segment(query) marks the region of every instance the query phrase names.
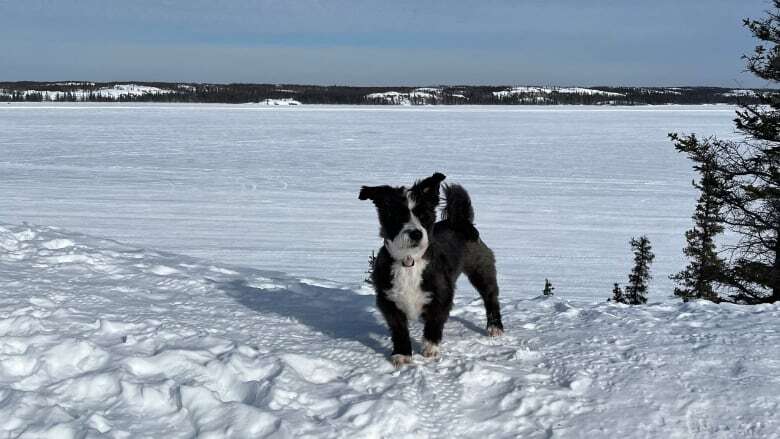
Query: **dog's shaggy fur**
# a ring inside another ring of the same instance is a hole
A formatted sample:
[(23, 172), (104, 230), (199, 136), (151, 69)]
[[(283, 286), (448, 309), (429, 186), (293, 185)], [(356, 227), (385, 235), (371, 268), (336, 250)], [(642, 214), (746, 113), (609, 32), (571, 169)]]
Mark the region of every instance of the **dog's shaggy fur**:
[(473, 211), (468, 193), (459, 185), (445, 185), (443, 189), (446, 202), (441, 221), (436, 222), (436, 209), (439, 203), (440, 184), (445, 178), (444, 174), (437, 173), (415, 183), (411, 188), (386, 186), (362, 187), (358, 198), (362, 200), (371, 199), (377, 208), (380, 225), (380, 235), (385, 241), (374, 262), (371, 278), (377, 294), (377, 304), (389, 327), (393, 344), (392, 361), (397, 366), (411, 362), (412, 349), (408, 329), (408, 321), (422, 317), (424, 322), (423, 341), (423, 356), (438, 357), (443, 328), (451, 310), (457, 278), (464, 272), (482, 297), (487, 315), (487, 332), (491, 337), (503, 334), (499, 305), (494, 254), (479, 237), (479, 233), (473, 224)]

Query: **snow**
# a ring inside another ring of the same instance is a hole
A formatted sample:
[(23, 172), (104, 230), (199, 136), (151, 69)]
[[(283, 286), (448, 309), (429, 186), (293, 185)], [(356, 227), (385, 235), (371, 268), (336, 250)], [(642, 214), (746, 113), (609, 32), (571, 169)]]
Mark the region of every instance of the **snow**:
[[(778, 437), (777, 397), (780, 362), (780, 305), (741, 306), (672, 300), (668, 274), (684, 266), (681, 251), (695, 196), (689, 162), (674, 151), (665, 134), (671, 130), (733, 136), (732, 106), (612, 108), (578, 107), (353, 107), (303, 106), (275, 112), (257, 105), (48, 104), (0, 105), (0, 377), (0, 437), (328, 437), (335, 438), (420, 437), (546, 438), (551, 437), (683, 437), (687, 438)], [(461, 282), (437, 361), (421, 357), (421, 324), (411, 324), (415, 353), (412, 364), (396, 371), (389, 362), (391, 343), (369, 287), (363, 283), (368, 255), (379, 246), (373, 207), (356, 199), (361, 184), (407, 183), (439, 170), (471, 191), (482, 237), (497, 253), (505, 336), (486, 337), (484, 308), (475, 290)], [(614, 282), (624, 282), (631, 260), (628, 238), (648, 233), (657, 255), (649, 305), (632, 307), (604, 302)], [(545, 278), (552, 280), (556, 297), (539, 297)]]
[(415, 91), (409, 93), (409, 97), (411, 98), (430, 99), (435, 99), (436, 95), (435, 93), (426, 92), (426, 91), (415, 90)]
[(54, 85), (63, 86), (82, 86), (86, 85), (87, 86), (93, 86), (96, 84), (93, 82), (78, 82), (71, 81), (67, 82), (58, 82), (54, 83)]
[(755, 97), (759, 95), (753, 90), (746, 89), (734, 89), (721, 95), (728, 97)]
[(682, 95), (682, 90), (686, 90), (685, 89), (673, 87), (674, 88), (665, 88), (661, 89), (653, 88), (642, 88), (638, 89), (643, 93), (652, 94), (665, 94)]
[[(65, 99), (69, 93), (77, 100), (81, 101), (87, 99), (90, 95), (117, 100), (122, 97), (162, 94), (172, 93), (172, 90), (134, 84), (117, 84), (111, 87), (103, 87), (96, 89), (77, 89), (69, 92), (50, 90), (32, 90), (20, 91), (21, 95), (25, 97), (31, 94), (39, 94), (43, 96), (43, 100), (48, 101), (55, 101)], [(57, 83), (57, 85), (94, 85), (94, 83)], [(12, 95), (12, 91), (0, 89), (0, 94), (8, 95)]]
[[(435, 104), (438, 100), (442, 99), (442, 88), (421, 87), (423, 88), (417, 88), (407, 93), (392, 91), (373, 93), (366, 95), (365, 99), (370, 102), (377, 104), (392, 105), (424, 105)], [(462, 94), (455, 94), (453, 97), (465, 99)]]
[(552, 89), (543, 87), (520, 86), (496, 92), (493, 92), (494, 96), (501, 97), (505, 97), (517, 94), (531, 94), (546, 93), (548, 94), (552, 92)]
[(580, 87), (550, 87), (528, 86), (511, 87), (510, 89), (493, 92), (493, 95), (498, 98), (507, 98), (519, 95), (536, 94), (549, 94), (553, 93), (568, 94), (591, 95), (611, 96), (615, 97), (620, 96), (624, 96), (624, 94)]
[(147, 94), (164, 94), (171, 93), (173, 90), (162, 89), (155, 87), (132, 84), (118, 84), (111, 87), (107, 87), (101, 88), (96, 91), (97, 94), (103, 97), (108, 97), (116, 99), (122, 96), (139, 96)]
[(277, 99), (273, 99), (267, 98), (257, 103), (258, 105), (265, 106), (297, 106), (301, 105), (301, 102), (290, 98)]
[[(433, 362), (415, 354), (414, 364), (395, 371), (388, 361), (390, 342), (369, 289), (168, 253), (50, 227), (0, 223), (0, 437), (331, 437), (335, 438), (432, 437), (675, 437), (698, 438), (777, 437), (780, 420), (776, 415), (780, 360), (777, 305), (744, 306), (670, 302), (633, 307), (606, 303), (572, 303), (559, 297), (502, 298), (506, 336), (491, 339), (484, 334), (484, 309), (474, 290), (459, 290), (451, 318), (446, 326), (441, 359)], [(414, 340), (421, 340), (421, 324), (412, 324)]]
[(393, 91), (389, 91), (387, 92), (373, 93), (366, 95), (366, 99), (378, 103), (396, 105), (409, 105), (409, 94)]
[(557, 93), (570, 94), (595, 95), (614, 96), (624, 96), (623, 94), (593, 89), (578, 87), (565, 87), (563, 88), (553, 88), (552, 91)]

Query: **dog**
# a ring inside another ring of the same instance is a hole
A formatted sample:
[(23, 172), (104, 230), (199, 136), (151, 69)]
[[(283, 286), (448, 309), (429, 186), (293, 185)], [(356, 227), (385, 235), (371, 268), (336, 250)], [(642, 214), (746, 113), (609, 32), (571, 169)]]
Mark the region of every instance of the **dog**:
[(441, 182), (447, 177), (439, 172), (416, 182), (410, 188), (387, 186), (363, 186), (359, 193), (359, 200), (371, 200), (376, 207), (380, 226), (380, 237), (384, 239), (384, 243), (374, 260), (371, 278), (376, 294), (378, 306), (390, 330), (393, 347), (391, 361), (396, 368), (412, 362), (412, 349), (407, 322), (421, 318), (424, 322), (422, 356), (429, 358), (439, 358), (444, 325), (452, 307), (456, 282), (461, 273), (465, 273), (471, 283), (482, 297), (487, 317), (487, 332), (489, 336), (499, 336), (504, 332), (498, 299), (499, 290), (496, 279), (495, 257), (492, 251), (481, 239), (473, 223), (474, 215), (469, 195), (463, 187), (455, 184), (443, 185), (445, 204), (440, 221), (436, 222), (436, 211), (439, 204)]

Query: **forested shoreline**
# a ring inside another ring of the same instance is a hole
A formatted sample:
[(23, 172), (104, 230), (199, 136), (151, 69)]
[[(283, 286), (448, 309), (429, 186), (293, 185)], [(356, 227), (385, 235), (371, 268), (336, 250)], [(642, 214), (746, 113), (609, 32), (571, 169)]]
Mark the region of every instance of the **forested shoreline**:
[(113, 101), (130, 102), (232, 103), (236, 104), (278, 100), (295, 101), (302, 104), (399, 105), (450, 105), (454, 104), (491, 105), (609, 105), (716, 104), (755, 104), (760, 102), (760, 95), (772, 90), (758, 89), (738, 89), (719, 87), (583, 87), (525, 86), (521, 87), (503, 86), (441, 86), (423, 87), (335, 86), (280, 84), (216, 84), (131, 81), (119, 82), (38, 82), (23, 81), (19, 82), (0, 82), (0, 102), (76, 101), (99, 102)]

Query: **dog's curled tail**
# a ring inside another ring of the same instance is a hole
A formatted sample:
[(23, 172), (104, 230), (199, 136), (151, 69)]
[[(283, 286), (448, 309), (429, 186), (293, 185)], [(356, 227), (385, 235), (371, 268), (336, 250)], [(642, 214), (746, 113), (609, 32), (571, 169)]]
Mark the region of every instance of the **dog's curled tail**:
[(442, 213), (442, 220), (447, 220), (450, 226), (459, 234), (464, 238), (468, 240), (477, 240), (479, 237), (479, 233), (473, 224), (474, 218), (474, 213), (470, 198), (467, 192), (462, 186), (455, 184), (448, 184), (443, 187), (444, 196), (446, 205)]

